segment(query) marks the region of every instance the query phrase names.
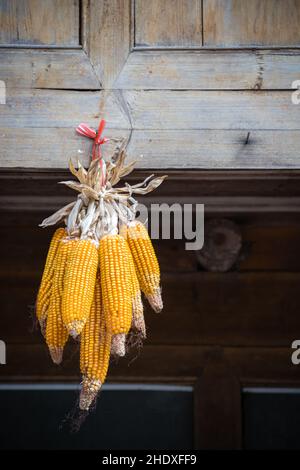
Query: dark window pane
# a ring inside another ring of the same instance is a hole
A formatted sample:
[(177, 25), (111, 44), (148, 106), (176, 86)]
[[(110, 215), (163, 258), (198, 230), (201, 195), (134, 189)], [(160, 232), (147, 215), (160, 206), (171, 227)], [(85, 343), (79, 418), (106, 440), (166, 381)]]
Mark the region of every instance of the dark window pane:
[(193, 396), (191, 387), (144, 386), (109, 386), (102, 391), (95, 411), (91, 412), (81, 427), (78, 433), (72, 434), (65, 425), (61, 431), (60, 427), (68, 411), (72, 410), (78, 397), (78, 390), (73, 388), (63, 389), (60, 385), (54, 386), (33, 386), (29, 388), (10, 389), (0, 386), (0, 448), (5, 449), (162, 449), (191, 449), (193, 438), (192, 432), (193, 414)]
[(244, 447), (247, 449), (300, 449), (300, 443), (298, 434), (300, 415), (300, 389), (249, 389), (244, 391), (243, 396)]

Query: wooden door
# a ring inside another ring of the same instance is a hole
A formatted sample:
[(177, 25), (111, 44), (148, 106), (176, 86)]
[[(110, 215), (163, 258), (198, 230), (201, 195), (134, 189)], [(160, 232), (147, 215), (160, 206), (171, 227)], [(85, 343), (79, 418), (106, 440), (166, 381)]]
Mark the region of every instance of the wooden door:
[[(40, 1), (30, 0), (19, 1), (1, 0), (0, 69), (0, 79), (6, 84), (6, 105), (1, 106), (0, 110), (2, 151), (1, 166), (46, 168), (57, 167), (65, 168), (69, 157), (81, 157), (83, 152), (87, 163), (87, 147), (89, 143), (75, 135), (74, 127), (83, 121), (87, 122), (92, 126), (97, 126), (103, 109), (101, 90), (110, 83), (118, 68), (127, 57), (129, 44), (129, 1), (115, 1), (109, 2), (95, 1), (65, 0), (61, 1), (53, 0)], [(128, 130), (128, 123), (116, 95), (112, 94), (107, 98), (108, 116), (108, 127)]]
[[(130, 138), (129, 153), (132, 158), (144, 154), (139, 164), (141, 168), (282, 168), (299, 167), (299, 146), (300, 106), (292, 103), (292, 89), (300, 76), (300, 31), (299, 27), (300, 5), (299, 0), (248, 0), (115, 0), (13, 1), (1, 0), (0, 77), (7, 85), (7, 106), (0, 106), (0, 121), (2, 141), (2, 167), (16, 167), (65, 168), (68, 158), (80, 156), (84, 160), (89, 143), (75, 135), (74, 128), (83, 120), (95, 127), (102, 115), (107, 119), (107, 136)], [(105, 148), (109, 154), (112, 143)]]

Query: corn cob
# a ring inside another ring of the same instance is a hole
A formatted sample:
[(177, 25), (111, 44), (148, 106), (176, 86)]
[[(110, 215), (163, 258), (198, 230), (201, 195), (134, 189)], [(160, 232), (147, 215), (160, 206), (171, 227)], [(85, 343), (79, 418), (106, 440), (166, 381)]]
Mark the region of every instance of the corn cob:
[(66, 230), (63, 228), (58, 228), (55, 232), (52, 238), (48, 252), (44, 270), (37, 297), (36, 306), (36, 314), (41, 327), (43, 334), (45, 330), (45, 324), (50, 301), (51, 288), (56, 257), (57, 252), (60, 240), (66, 235)]
[(113, 335), (112, 340), (112, 349), (117, 355), (125, 355), (125, 336), (130, 329), (132, 318), (131, 292), (129, 283), (130, 277), (127, 246), (125, 239), (118, 235), (106, 235), (100, 241), (99, 248), (101, 283), (103, 304), (106, 326), (109, 332)]
[(105, 321), (101, 304), (101, 291), (100, 276), (98, 276), (96, 281), (94, 297), (91, 308), (90, 314), (81, 334), (80, 353), (80, 368), (83, 376), (81, 393), (80, 398), (80, 409), (84, 410), (88, 410), (105, 380), (109, 364), (111, 341), (111, 334), (106, 330)]
[(132, 302), (132, 328), (144, 338), (146, 337), (146, 329), (144, 317), (143, 306), (140, 287), (136, 272), (136, 271), (132, 255), (127, 244), (128, 250), (128, 256), (130, 275), (130, 279)]
[(89, 315), (94, 293), (98, 261), (98, 253), (95, 244), (89, 240), (76, 240), (67, 260), (64, 288), (62, 299), (62, 315), (63, 321), (71, 336), (75, 337), (80, 334)]
[(63, 354), (63, 350), (68, 338), (68, 332), (64, 325), (62, 320), (61, 305), (62, 295), (63, 291), (65, 270), (68, 256), (74, 244), (74, 240), (66, 240), (62, 239), (59, 243), (58, 251), (57, 252), (51, 291), (51, 295), (47, 320), (46, 331), (46, 340), (52, 360), (57, 364), (61, 363)]
[[(61, 363), (63, 350), (69, 334), (75, 337), (81, 334), (80, 357), (80, 365), (82, 380), (79, 406), (83, 410), (89, 409), (106, 377), (111, 353), (122, 356), (130, 346), (141, 346), (146, 333), (141, 292), (145, 293), (150, 303), (156, 311), (161, 311), (162, 307), (159, 266), (149, 236), (143, 225), (137, 222), (130, 222), (119, 236), (118, 224), (126, 219), (134, 220), (137, 202), (134, 198), (134, 194), (146, 194), (159, 186), (166, 176), (151, 179), (153, 175), (138, 184), (115, 188), (120, 179), (132, 171), (134, 164), (124, 165), (126, 151), (119, 149), (110, 162), (104, 162), (100, 155), (98, 142), (94, 147), (94, 157), (88, 169), (84, 168), (78, 160), (78, 170), (70, 160), (69, 169), (78, 181), (68, 181), (62, 182), (78, 192), (77, 201), (67, 205), (45, 219), (40, 225), (44, 227), (64, 221), (67, 229), (57, 229), (51, 243), (37, 300), (37, 315), (42, 327), (46, 325), (45, 332), (46, 340), (52, 358), (55, 363)], [(90, 136), (92, 131), (82, 123), (77, 129), (80, 134)], [(103, 119), (100, 123), (97, 135), (101, 134), (104, 123)], [(94, 245), (99, 243), (99, 251)]]
[(159, 266), (151, 240), (145, 227), (140, 221), (133, 221), (121, 228), (121, 234), (127, 241), (131, 251), (135, 265), (138, 279), (142, 291), (143, 291), (154, 311), (159, 312), (162, 310), (163, 306), (161, 295), (160, 282), (160, 271)]

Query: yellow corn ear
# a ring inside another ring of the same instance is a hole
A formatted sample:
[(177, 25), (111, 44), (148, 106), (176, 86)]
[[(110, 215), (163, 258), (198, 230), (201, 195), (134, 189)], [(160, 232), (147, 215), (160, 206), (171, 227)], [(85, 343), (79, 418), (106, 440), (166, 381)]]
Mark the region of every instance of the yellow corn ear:
[(80, 334), (89, 315), (93, 298), (98, 264), (98, 252), (94, 243), (89, 240), (82, 240), (76, 239), (67, 260), (63, 294), (62, 299), (62, 315), (63, 321), (71, 336), (75, 337)]
[(160, 270), (153, 246), (147, 230), (141, 222), (137, 221), (133, 221), (121, 228), (121, 235), (126, 239), (131, 251), (136, 269), (138, 279), (141, 289), (144, 293), (153, 309), (157, 312), (161, 311), (163, 307), (160, 286)]
[(62, 360), (63, 350), (68, 338), (68, 332), (63, 323), (61, 308), (65, 271), (68, 256), (74, 244), (74, 240), (66, 240), (62, 239), (59, 243), (53, 277), (49, 307), (47, 319), (46, 332), (45, 336), (51, 357), (54, 363), (59, 364)]
[(97, 276), (95, 288), (94, 296), (89, 317), (82, 331), (80, 341), (80, 367), (83, 378), (79, 405), (81, 410), (88, 410), (105, 380), (107, 373), (109, 364), (111, 343), (111, 334), (106, 330), (105, 320), (101, 303), (101, 293), (100, 276)]
[(131, 252), (128, 246), (128, 258), (130, 274), (131, 297), (132, 299), (132, 328), (137, 332), (144, 338), (146, 337), (146, 329), (144, 317), (143, 305), (141, 296), (141, 292), (139, 282), (137, 276), (136, 270)]
[(124, 238), (119, 235), (106, 235), (100, 240), (99, 249), (101, 283), (104, 313), (107, 329), (113, 336), (112, 341), (112, 345), (116, 343), (119, 349), (116, 354), (120, 355), (125, 355), (125, 336), (131, 328), (132, 312), (129, 263), (128, 260), (128, 250)]
[(43, 332), (45, 328), (45, 322), (49, 306), (51, 290), (54, 269), (56, 256), (60, 240), (68, 234), (64, 228), (58, 228), (55, 232), (52, 238), (48, 252), (44, 270), (37, 297), (36, 306), (36, 314), (41, 326)]

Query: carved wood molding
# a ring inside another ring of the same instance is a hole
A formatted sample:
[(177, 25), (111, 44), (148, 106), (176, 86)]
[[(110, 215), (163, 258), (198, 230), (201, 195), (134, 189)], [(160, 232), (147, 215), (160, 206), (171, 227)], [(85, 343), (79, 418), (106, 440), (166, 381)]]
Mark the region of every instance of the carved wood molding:
[[(207, 171), (191, 170), (187, 171), (169, 170), (164, 171), (159, 170), (154, 172), (159, 175), (168, 173), (169, 177), (159, 189), (146, 197), (139, 198), (140, 202), (147, 205), (155, 203), (205, 204), (205, 214), (223, 216), (253, 214), (258, 215), (275, 214), (286, 214), (293, 217), (299, 217), (300, 211), (300, 170), (270, 171)], [(10, 169), (0, 169), (1, 190), (0, 195), (0, 210), (7, 212), (15, 211), (44, 212), (54, 210), (74, 199), (75, 194), (56, 182), (70, 178), (69, 172), (60, 170)], [(129, 183), (133, 184), (149, 173), (141, 170), (137, 170), (126, 179)]]

